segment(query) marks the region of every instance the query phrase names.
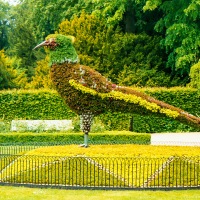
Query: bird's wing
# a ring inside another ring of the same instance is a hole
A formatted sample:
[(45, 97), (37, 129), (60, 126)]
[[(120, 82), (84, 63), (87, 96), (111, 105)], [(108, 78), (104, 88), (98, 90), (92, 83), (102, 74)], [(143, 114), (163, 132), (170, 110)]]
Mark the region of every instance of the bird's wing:
[(71, 86), (85, 94), (91, 95), (103, 101), (106, 105), (109, 111), (110, 110), (114, 110), (118, 111), (131, 112), (141, 114), (146, 114), (155, 113), (162, 116), (163, 115), (172, 118), (181, 122), (200, 129), (200, 118), (197, 117), (185, 111), (173, 106), (163, 102), (155, 99), (143, 93), (124, 87), (119, 88), (107, 93), (101, 93), (96, 91), (96, 90), (86, 87), (82, 84), (78, 83), (74, 80), (70, 80), (70, 84)]

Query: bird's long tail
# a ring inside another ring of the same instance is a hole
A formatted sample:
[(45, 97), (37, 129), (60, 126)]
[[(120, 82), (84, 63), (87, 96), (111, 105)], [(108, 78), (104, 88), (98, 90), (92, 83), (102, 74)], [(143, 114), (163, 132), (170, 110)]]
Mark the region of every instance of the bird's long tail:
[(130, 88), (125, 87), (121, 87), (123, 88), (116, 89), (126, 94), (131, 94), (142, 98), (143, 100), (144, 98), (147, 102), (154, 103), (162, 108), (171, 110), (172, 111), (176, 111), (179, 115), (174, 119), (180, 122), (188, 125), (199, 129), (200, 131), (200, 118), (189, 113), (181, 109), (166, 103), (153, 98), (153, 97), (147, 95), (141, 92), (134, 90)]
[(137, 113), (141, 115), (156, 114), (160, 116), (166, 116), (174, 119), (180, 122), (196, 128), (200, 131), (200, 118), (193, 115), (181, 109), (161, 101), (154, 99), (154, 98), (136, 90), (126, 87), (119, 87), (113, 88), (113, 90), (107, 93), (99, 93), (93, 89), (84, 86), (80, 84), (73, 80), (70, 80), (70, 85), (81, 92), (83, 96), (88, 95), (89, 100), (91, 98), (95, 101), (95, 105), (92, 105), (92, 100), (89, 105), (91, 111), (94, 107), (94, 114), (96, 108), (102, 107), (102, 111), (112, 110), (113, 111), (126, 112)]

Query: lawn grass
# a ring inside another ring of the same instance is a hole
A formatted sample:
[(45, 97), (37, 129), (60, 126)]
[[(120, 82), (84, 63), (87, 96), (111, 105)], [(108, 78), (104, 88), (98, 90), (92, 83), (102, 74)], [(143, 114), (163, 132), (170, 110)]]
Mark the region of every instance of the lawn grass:
[(90, 200), (133, 200), (131, 199), (138, 200), (146, 200), (144, 199), (152, 200), (178, 200), (176, 199), (185, 200), (198, 200), (200, 197), (200, 190), (189, 190), (167, 191), (121, 191), (87, 190), (70, 190), (48, 189), (30, 188), (18, 187), (14, 187), (0, 186), (0, 196), (2, 200), (81, 200), (85, 199)]

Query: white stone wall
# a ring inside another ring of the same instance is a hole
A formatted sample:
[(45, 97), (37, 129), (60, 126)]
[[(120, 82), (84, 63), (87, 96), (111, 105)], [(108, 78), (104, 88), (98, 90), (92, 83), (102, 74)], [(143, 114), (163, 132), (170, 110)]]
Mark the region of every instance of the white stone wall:
[(68, 130), (73, 129), (72, 122), (72, 120), (12, 120), (11, 125), (11, 131), (40, 131), (55, 130), (64, 131)]

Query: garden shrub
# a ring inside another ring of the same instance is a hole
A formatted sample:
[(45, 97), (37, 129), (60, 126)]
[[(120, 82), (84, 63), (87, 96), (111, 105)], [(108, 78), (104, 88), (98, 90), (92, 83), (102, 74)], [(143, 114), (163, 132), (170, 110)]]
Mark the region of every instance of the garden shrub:
[[(28, 132), (23, 133), (17, 132), (13, 132), (15, 133), (6, 133), (8, 134), (2, 133), (0, 135), (0, 143), (13, 143), (11, 144), (18, 143), (24, 144), (29, 143), (65, 143), (70, 144), (77, 143), (81, 143), (83, 139), (83, 134), (80, 132), (76, 133), (68, 132), (59, 132), (61, 133), (55, 132), (36, 133)], [(150, 135), (148, 134), (143, 134), (133, 133), (126, 131), (119, 132), (111, 131), (113, 132), (92, 133), (90, 133), (90, 143), (100, 143), (116, 144), (125, 143), (144, 144), (150, 144)]]
[[(76, 119), (77, 125), (78, 127), (78, 116), (67, 107), (64, 103), (60, 96), (55, 91), (51, 90), (46, 90), (22, 90), (0, 91), (0, 119), (6, 120), (19, 119)], [(136, 132), (179, 132), (196, 131), (195, 129), (175, 121), (175, 120), (164, 117), (151, 116), (143, 116), (136, 114), (112, 113), (108, 112), (98, 116), (95, 121), (100, 120), (103, 125), (105, 130), (129, 130), (130, 124), (130, 119), (133, 115), (133, 130)], [(185, 110), (196, 116), (200, 116), (200, 95), (197, 89), (187, 88), (182, 88), (179, 87), (175, 88), (168, 89), (164, 88), (158, 88), (150, 89), (144, 88), (139, 90), (148, 94), (160, 100)], [(1, 131), (2, 132), (3, 128), (1, 124)]]
[(140, 34), (123, 33), (119, 27), (108, 25), (106, 20), (98, 17), (93, 14), (89, 15), (83, 11), (79, 16), (74, 15), (70, 20), (64, 20), (59, 25), (59, 33), (65, 35), (72, 35), (76, 38), (76, 42), (74, 44), (79, 56), (81, 64), (89, 66), (111, 79), (114, 83), (125, 85), (135, 85), (142, 86), (146, 85), (151, 86), (155, 86), (159, 85), (164, 86), (170, 85), (171, 86), (177, 84), (170, 80), (170, 76), (164, 72), (163, 68), (164, 60), (162, 59), (163, 51), (161, 48), (160, 43), (161, 38), (157, 36), (152, 37), (144, 33)]
[(9, 120), (1, 120), (0, 118), (0, 133), (5, 132), (11, 131), (10, 130), (10, 128), (11, 124)]
[(189, 84), (190, 86), (198, 89), (199, 91), (200, 89), (200, 62), (198, 62), (198, 63), (192, 66), (190, 70), (190, 74), (191, 82)]
[(32, 120), (36, 119), (40, 120), (41, 119), (71, 119), (77, 115), (71, 111), (65, 104), (56, 91), (42, 89), (44, 90), (16, 90), (4, 91), (0, 92), (0, 100), (1, 104), (0, 109), (0, 119), (12, 120), (13, 119), (32, 119)]
[[(197, 90), (195, 89), (187, 88), (175, 87), (173, 88), (168, 89), (162, 88), (146, 89), (142, 89), (144, 92), (157, 99), (165, 102), (180, 108), (196, 116), (200, 116), (200, 96)], [(155, 116), (146, 116), (134, 115), (134, 131), (139, 132), (151, 132), (149, 133), (156, 132), (185, 132), (196, 131), (196, 129), (180, 123), (176, 121), (169, 118), (164, 117), (162, 118)]]

